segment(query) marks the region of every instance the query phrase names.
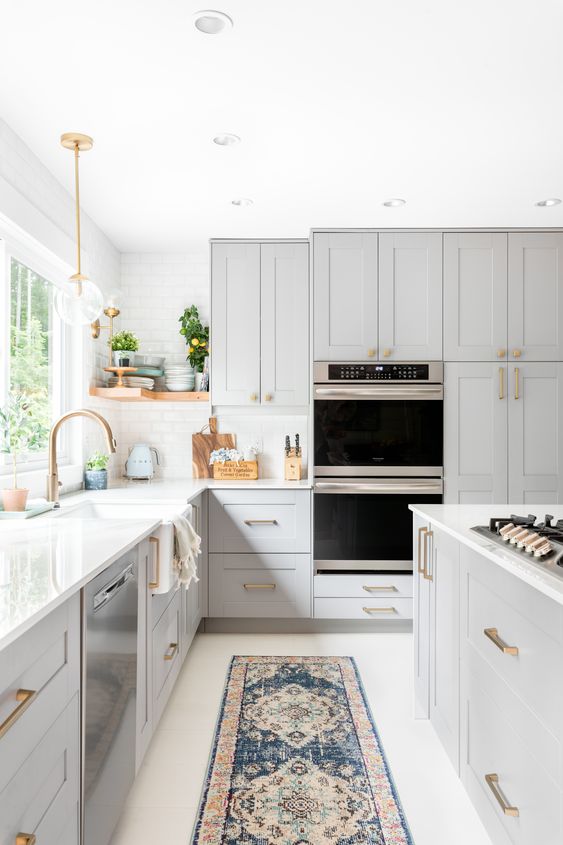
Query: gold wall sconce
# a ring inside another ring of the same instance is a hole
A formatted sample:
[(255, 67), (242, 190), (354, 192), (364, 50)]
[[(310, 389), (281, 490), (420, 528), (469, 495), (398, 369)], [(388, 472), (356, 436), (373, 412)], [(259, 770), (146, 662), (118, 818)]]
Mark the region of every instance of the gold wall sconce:
[(112, 366), (112, 340), (114, 332), (113, 325), (114, 320), (120, 313), (120, 309), (114, 305), (110, 305), (103, 309), (103, 313), (108, 317), (109, 323), (106, 325), (101, 325), (99, 319), (91, 323), (91, 336), (95, 339), (99, 338), (102, 330), (109, 330), (108, 343), (108, 356), (109, 366)]

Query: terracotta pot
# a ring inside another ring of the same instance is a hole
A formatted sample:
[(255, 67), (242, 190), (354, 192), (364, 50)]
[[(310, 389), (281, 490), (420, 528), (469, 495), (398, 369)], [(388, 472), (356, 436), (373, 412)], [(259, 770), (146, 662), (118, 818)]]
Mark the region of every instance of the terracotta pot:
[(25, 510), (29, 491), (28, 489), (20, 488), (16, 488), (14, 489), (6, 489), (2, 490), (3, 507), (6, 512), (20, 512)]

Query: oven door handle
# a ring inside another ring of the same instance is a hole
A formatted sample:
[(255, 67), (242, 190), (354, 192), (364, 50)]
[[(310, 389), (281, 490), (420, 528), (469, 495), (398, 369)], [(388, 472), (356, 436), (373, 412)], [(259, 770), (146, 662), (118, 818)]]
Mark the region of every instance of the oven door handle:
[(412, 481), (392, 483), (387, 481), (375, 482), (315, 482), (314, 491), (320, 493), (355, 493), (366, 494), (370, 493), (381, 494), (408, 494), (417, 495), (422, 493), (441, 495), (443, 491), (442, 480), (433, 481), (429, 480), (421, 482)]
[(340, 387), (336, 388), (324, 387), (315, 387), (314, 393), (315, 397), (339, 398), (346, 399), (356, 398), (363, 399), (379, 398), (388, 399), (403, 399), (408, 400), (425, 398), (430, 399), (443, 399), (443, 385), (421, 385), (415, 386), (407, 385), (372, 387)]

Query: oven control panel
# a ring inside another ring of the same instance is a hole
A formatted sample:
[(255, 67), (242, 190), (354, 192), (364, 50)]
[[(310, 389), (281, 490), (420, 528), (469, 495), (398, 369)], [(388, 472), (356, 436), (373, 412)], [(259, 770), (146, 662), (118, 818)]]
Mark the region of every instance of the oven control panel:
[(372, 380), (409, 381), (429, 381), (429, 365), (413, 363), (386, 363), (376, 364), (337, 363), (328, 365), (328, 381), (368, 381)]

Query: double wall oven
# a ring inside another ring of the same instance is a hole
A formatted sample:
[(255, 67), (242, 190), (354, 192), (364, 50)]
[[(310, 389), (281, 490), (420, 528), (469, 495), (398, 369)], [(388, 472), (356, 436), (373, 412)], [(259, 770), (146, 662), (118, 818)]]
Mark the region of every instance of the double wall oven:
[(412, 516), (407, 504), (442, 503), (443, 488), (443, 365), (437, 362), (359, 363), (330, 363), (314, 364), (314, 556), (316, 572), (367, 572), (412, 571)]

